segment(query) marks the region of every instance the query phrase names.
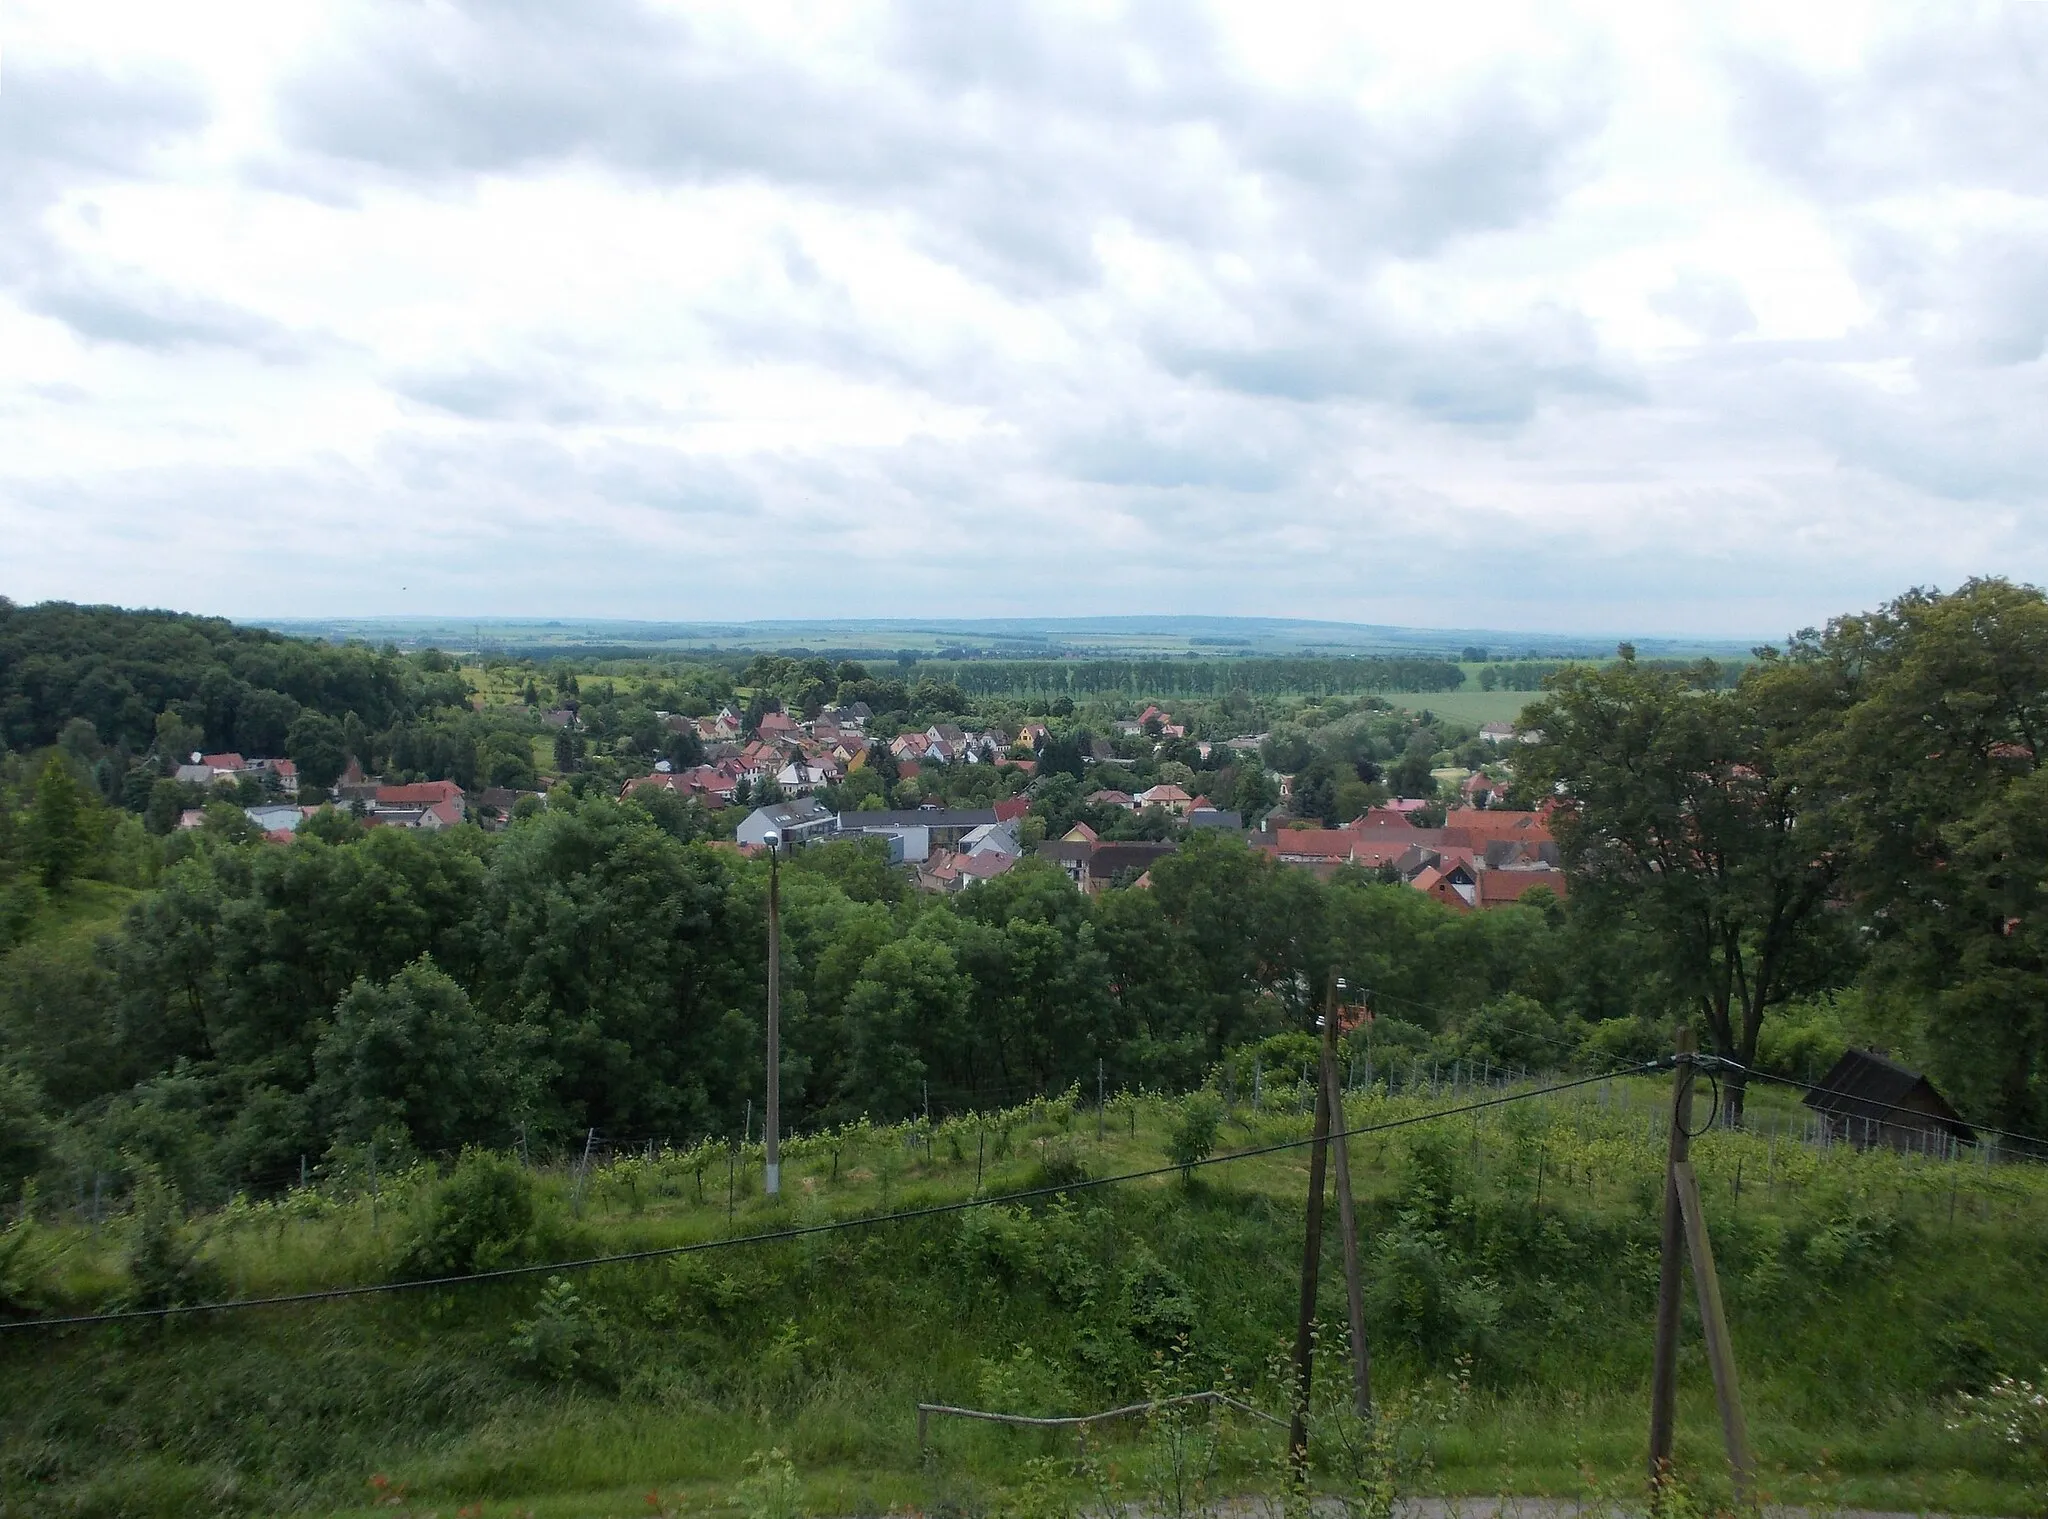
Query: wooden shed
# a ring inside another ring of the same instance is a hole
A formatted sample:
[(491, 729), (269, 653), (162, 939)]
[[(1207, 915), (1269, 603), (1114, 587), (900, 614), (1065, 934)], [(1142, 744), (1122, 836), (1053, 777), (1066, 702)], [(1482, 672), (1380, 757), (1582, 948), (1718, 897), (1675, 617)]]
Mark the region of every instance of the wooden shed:
[(1873, 1051), (1849, 1049), (1802, 1101), (1825, 1120), (1832, 1137), (1865, 1149), (1883, 1144), (1899, 1150), (1950, 1152), (1956, 1145), (1976, 1143), (1977, 1135), (1925, 1077)]

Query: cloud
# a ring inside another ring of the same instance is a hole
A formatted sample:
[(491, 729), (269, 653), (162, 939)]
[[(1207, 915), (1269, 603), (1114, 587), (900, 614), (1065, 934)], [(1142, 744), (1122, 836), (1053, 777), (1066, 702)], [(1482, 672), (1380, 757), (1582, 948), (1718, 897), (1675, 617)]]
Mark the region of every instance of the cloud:
[[(1801, 13), (1506, 12), (1450, 33), (1433, 17), (1194, 3), (681, 7), (662, 0), (433, 0), (363, 10), (320, 0), (249, 26), (158, 25), (137, 0), (28, 0), (0, 92), (0, 508), (12, 594), (177, 602), (211, 610), (512, 612), (679, 617), (1185, 611), (1764, 637), (1927, 581), (1989, 570), (2048, 580), (2048, 141), (2039, 8), (1807, 24)], [(336, 555), (334, 522), (377, 529)], [(222, 535), (220, 503), (261, 530)]]
[(72, 266), (32, 279), (20, 296), (25, 309), (61, 321), (85, 339), (162, 352), (212, 347), (239, 350), (270, 362), (300, 358), (306, 351), (306, 342), (277, 322), (226, 302), (166, 288), (141, 277), (101, 278)]
[(1350, 259), (1377, 250), (1410, 256), (1541, 214), (1567, 183), (1570, 158), (1600, 124), (1601, 94), (1580, 62), (1573, 79), (1527, 80), (1500, 68), (1422, 111), (1375, 110), (1335, 92), (1307, 95), (1261, 86), (1231, 66), (1228, 41), (1187, 7), (1139, 6), (1112, 17), (1024, 4), (889, 8), (871, 44), (792, 51), (786, 39), (693, 21), (627, 0), (602, 0), (569, 13), (537, 5), (476, 3), (385, 13), (330, 48), (279, 92), (285, 144), (309, 158), (309, 182), (326, 186), (326, 163), (431, 182), (576, 164), (681, 183), (768, 182), (918, 217), (925, 243), (948, 258), (976, 260), (982, 276), (1040, 290), (1089, 280), (1095, 230), (1106, 217), (1130, 222), (1150, 236), (1193, 245), (1227, 240), (1253, 201), (1264, 200), (1274, 226)]
[(117, 178), (135, 173), (165, 146), (202, 128), (209, 116), (208, 102), (195, 80), (182, 71), (152, 68), (121, 72), (71, 60), (39, 58), (18, 48), (10, 50), (0, 80), (0, 194), (20, 194), (25, 187), (47, 188), (53, 177), (67, 173)]
[(1686, 326), (1702, 337), (1722, 342), (1754, 330), (1758, 320), (1739, 284), (1727, 277), (1696, 269), (1686, 269), (1668, 286), (1650, 295), (1651, 309)]
[(2034, 197), (2048, 192), (2048, 22), (2048, 8), (2037, 5), (1976, 5), (1915, 12), (1895, 33), (1875, 39), (1856, 67), (1829, 71), (1760, 52), (1738, 51), (1729, 58), (1739, 130), (1748, 149), (1762, 162), (1828, 201), (1850, 201), (1938, 186), (1947, 190), (1988, 189)]

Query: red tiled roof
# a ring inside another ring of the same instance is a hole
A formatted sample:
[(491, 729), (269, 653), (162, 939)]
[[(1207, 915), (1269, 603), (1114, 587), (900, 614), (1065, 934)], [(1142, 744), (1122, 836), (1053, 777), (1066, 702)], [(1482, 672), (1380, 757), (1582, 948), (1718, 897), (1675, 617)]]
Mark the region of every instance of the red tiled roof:
[(464, 793), (456, 783), (450, 780), (379, 786), (375, 798), (380, 803), (403, 805), (432, 805), (449, 801), (460, 803)]
[(1547, 888), (1561, 900), (1568, 894), (1563, 871), (1551, 869), (1494, 869), (1477, 872), (1479, 904), (1483, 906), (1507, 905), (1518, 901), (1525, 892), (1538, 887)]

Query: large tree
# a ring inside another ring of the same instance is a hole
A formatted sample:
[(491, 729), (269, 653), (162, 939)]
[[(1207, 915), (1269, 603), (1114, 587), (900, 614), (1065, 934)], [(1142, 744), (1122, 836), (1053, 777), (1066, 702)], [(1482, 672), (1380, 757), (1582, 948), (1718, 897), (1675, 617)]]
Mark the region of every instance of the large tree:
[(1723, 689), (1719, 667), (1650, 668), (1624, 647), (1621, 658), (1604, 668), (1571, 665), (1550, 678), (1548, 695), (1527, 710), (1522, 724), (1542, 734), (1523, 759), (1526, 770), (1557, 799), (1553, 822), (1575, 894), (1588, 909), (1643, 928), (1671, 994), (1697, 1011), (1715, 1051), (1741, 1068), (1727, 1084), (1730, 1119), (1740, 1121), (1745, 1081), (1767, 1010), (1809, 973), (1827, 935), (1824, 912), (1841, 864), (1828, 836), (1828, 812), (1811, 783), (1805, 758), (1814, 735), (1839, 711), (1840, 684), (1831, 663), (1813, 650), (1762, 661), (1733, 690)]
[(1850, 886), (1875, 944), (1869, 982), (1904, 1014), (1902, 1031), (1961, 1105), (2011, 1127), (2033, 1129), (2048, 1122), (2048, 774), (2041, 769), (2041, 746), (2048, 741), (2048, 600), (2036, 589), (1984, 578), (1948, 594), (1915, 590), (1871, 614), (1843, 618), (1804, 640), (1808, 659), (1837, 667), (1854, 698), (1843, 721), (1817, 749), (1850, 845)]

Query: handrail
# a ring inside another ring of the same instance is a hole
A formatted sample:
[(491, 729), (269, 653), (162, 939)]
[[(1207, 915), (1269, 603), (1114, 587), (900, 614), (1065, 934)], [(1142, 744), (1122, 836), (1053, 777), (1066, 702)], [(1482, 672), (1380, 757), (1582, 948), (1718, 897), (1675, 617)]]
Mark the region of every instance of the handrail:
[(934, 1414), (1038, 1428), (1075, 1428), (1102, 1421), (1192, 1403), (1206, 1403), (1230, 1407), (1282, 1428), (1287, 1427), (1285, 1421), (1228, 1395), (1213, 1390), (1173, 1396), (1165, 1399), (1134, 1404), (1091, 1414), (1072, 1416), (1025, 1416), (921, 1402), (917, 1404), (919, 1451), (923, 1452), (927, 1446), (929, 1417)]

